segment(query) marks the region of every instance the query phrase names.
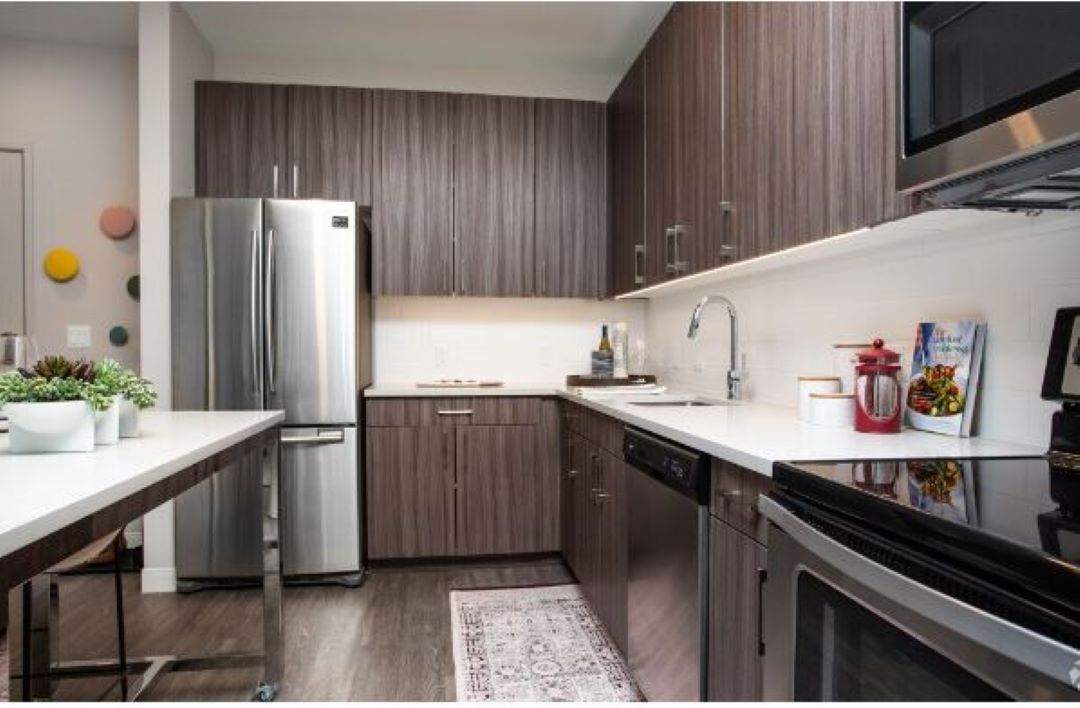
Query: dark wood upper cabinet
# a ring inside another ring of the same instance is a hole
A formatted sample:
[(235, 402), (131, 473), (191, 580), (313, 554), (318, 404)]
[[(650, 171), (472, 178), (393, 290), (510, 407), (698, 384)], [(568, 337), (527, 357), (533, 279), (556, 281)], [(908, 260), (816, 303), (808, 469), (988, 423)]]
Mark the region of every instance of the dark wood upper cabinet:
[(535, 193), (536, 295), (552, 297), (600, 297), (604, 291), (605, 260), (602, 256), (607, 250), (606, 175), (607, 169), (605, 104), (592, 102), (546, 99), (537, 99), (535, 103), (536, 169)]
[(728, 229), (725, 175), (723, 38), (725, 7), (722, 3), (675, 3), (645, 48), (645, 190), (647, 281), (651, 284), (703, 270), (731, 257), (735, 250)]
[(907, 215), (913, 211), (912, 199), (896, 193), (896, 106), (894, 85), (896, 80), (896, 6), (891, 3), (857, 3), (830, 3), (829, 142), (834, 151), (830, 160), (828, 212), (829, 232), (837, 234)]
[(286, 168), (288, 157), (287, 122), (287, 89), (282, 85), (199, 81), (195, 87), (195, 196), (214, 197), (284, 197), (286, 193)]
[(535, 294), (535, 211), (535, 128), (533, 99), (469, 94), (456, 96), (458, 103), (454, 121), (454, 235), (456, 242), (456, 290), (459, 294), (475, 296), (529, 296)]
[(377, 90), (373, 92), (373, 153), (372, 220), (374, 293), (384, 295), (447, 295), (453, 293), (453, 121), (455, 97), (451, 94), (407, 91)]
[(625, 293), (645, 286), (646, 251), (645, 238), (645, 58), (643, 53), (636, 60), (613, 93), (608, 104), (608, 133), (610, 176), (609, 204), (610, 218), (609, 241), (609, 291), (614, 294)]
[(371, 91), (366, 89), (310, 86), (288, 86), (288, 197), (304, 199), (312, 198), (355, 201), (363, 205), (371, 205), (371, 162), (372, 146)]

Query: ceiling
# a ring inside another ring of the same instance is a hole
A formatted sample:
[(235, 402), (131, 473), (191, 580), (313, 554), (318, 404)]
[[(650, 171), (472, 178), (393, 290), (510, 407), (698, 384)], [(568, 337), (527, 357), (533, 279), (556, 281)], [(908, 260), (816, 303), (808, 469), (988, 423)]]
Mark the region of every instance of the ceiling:
[(405, 67), (415, 70), (422, 68), (580, 73), (621, 78), (669, 7), (671, 2), (187, 2), (182, 4), (217, 53), (242, 54)]
[(137, 47), (138, 21), (137, 5), (133, 2), (0, 2), (0, 37), (73, 42), (95, 45), (129, 47)]

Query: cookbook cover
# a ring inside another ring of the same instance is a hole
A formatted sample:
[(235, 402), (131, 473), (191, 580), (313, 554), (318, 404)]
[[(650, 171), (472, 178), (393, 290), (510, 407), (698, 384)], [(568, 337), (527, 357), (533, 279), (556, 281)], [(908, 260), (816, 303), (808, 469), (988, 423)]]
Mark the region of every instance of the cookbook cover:
[(957, 436), (968, 436), (970, 432), (981, 364), (986, 327), (982, 322), (926, 322), (918, 324), (912, 360), (912, 368), (907, 397), (906, 419), (909, 426), (921, 430)]

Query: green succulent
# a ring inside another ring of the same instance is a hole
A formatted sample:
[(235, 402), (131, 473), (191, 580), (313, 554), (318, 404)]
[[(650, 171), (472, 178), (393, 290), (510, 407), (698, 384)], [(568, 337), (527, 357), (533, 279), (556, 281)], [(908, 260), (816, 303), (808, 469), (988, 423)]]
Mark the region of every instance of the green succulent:
[(122, 366), (118, 361), (106, 358), (96, 366), (96, 379), (94, 383), (106, 396), (123, 396), (141, 410), (152, 407), (156, 401), (157, 395), (149, 381), (140, 377), (133, 371)]
[(109, 408), (114, 402), (113, 397), (102, 392), (100, 388), (80, 378), (62, 377), (26, 376), (24, 372), (8, 372), (0, 376), (0, 406), (8, 403), (41, 402), (86, 401), (94, 410), (103, 411)]

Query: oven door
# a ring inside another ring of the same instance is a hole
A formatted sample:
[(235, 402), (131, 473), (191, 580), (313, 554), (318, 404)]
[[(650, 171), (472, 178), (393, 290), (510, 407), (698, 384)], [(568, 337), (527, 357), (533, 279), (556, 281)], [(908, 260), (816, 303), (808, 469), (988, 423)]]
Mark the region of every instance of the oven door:
[(765, 652), (763, 687), (765, 700), (879, 701), (1023, 700), (1080, 700), (1080, 651), (1005, 621), (919, 583), (865, 557), (809, 525), (772, 498), (761, 497), (760, 508), (770, 521), (768, 574), (763, 605)]

